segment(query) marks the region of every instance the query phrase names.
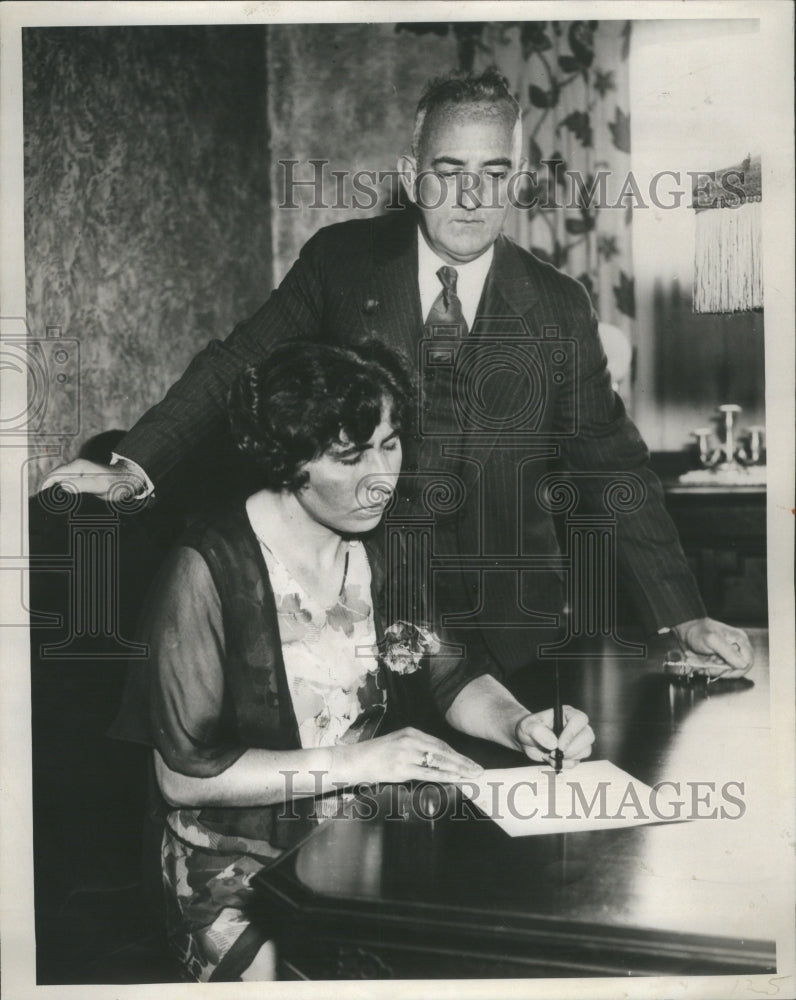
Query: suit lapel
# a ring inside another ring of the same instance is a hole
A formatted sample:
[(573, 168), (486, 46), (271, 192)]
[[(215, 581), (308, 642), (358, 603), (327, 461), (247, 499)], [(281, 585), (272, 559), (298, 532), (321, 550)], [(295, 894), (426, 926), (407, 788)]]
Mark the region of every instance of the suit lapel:
[[(533, 334), (537, 325), (533, 320), (533, 314), (539, 298), (520, 253), (514, 243), (501, 235), (496, 242), (494, 256), (477, 311), (477, 317), (470, 334), (474, 339), (487, 343), (492, 339), (499, 345), (505, 335), (522, 335), (521, 331)], [(505, 378), (501, 387), (501, 399), (506, 412), (517, 412), (524, 404), (525, 380), (514, 378)], [(486, 461), (505, 435), (503, 431), (496, 431), (490, 436), (479, 435), (479, 456)], [(524, 331), (518, 320), (525, 324)]]
[(525, 319), (538, 301), (538, 296), (517, 247), (502, 234), (496, 241), (493, 261), (478, 308), (478, 317), (500, 319), (521, 317)]
[(414, 212), (408, 210), (377, 220), (371, 230), (371, 267), (365, 269), (357, 291), (358, 305), (365, 333), (404, 353), (411, 362), (415, 360), (423, 326), (420, 305), (417, 271), (417, 224)]
[[(417, 220), (415, 211), (409, 209), (374, 221), (370, 236), (370, 267), (365, 266), (355, 294), (364, 332), (406, 353), (410, 358), (414, 358), (418, 341), (423, 331), (417, 272)], [(495, 254), (479, 305), (478, 316), (486, 320), (521, 317), (527, 321), (538, 297), (517, 248), (503, 235), (495, 242)]]

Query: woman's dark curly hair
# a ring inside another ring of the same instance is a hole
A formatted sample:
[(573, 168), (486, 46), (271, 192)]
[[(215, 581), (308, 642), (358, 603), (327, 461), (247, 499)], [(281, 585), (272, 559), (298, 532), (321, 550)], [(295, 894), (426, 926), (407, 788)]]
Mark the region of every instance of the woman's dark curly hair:
[(343, 435), (356, 445), (367, 442), (380, 422), (384, 402), (389, 408), (391, 425), (400, 433), (408, 431), (412, 412), (413, 386), (404, 359), (383, 344), (373, 339), (349, 348), (305, 341), (287, 341), (275, 346), (261, 362), (244, 370), (230, 389), (228, 408), (232, 433), (239, 449), (254, 462), (264, 487), (275, 491), (300, 489), (307, 482), (308, 473), (300, 466), (320, 456)]

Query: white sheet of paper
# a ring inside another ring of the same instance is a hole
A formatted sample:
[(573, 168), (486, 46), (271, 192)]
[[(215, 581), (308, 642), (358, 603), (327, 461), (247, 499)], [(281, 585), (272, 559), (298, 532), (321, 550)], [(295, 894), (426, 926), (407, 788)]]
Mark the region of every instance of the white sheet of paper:
[(556, 774), (552, 768), (535, 766), (486, 770), (478, 781), (462, 785), (462, 792), (511, 837), (618, 828), (677, 820), (676, 810), (668, 807), (667, 788), (657, 791), (605, 760), (585, 762)]

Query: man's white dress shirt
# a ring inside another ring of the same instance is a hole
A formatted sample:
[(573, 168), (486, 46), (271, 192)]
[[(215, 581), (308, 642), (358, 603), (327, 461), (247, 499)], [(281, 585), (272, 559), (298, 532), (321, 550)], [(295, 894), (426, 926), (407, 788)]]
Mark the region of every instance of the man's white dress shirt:
[(457, 273), (457, 295), (461, 302), (462, 310), (468, 329), (472, 328), (486, 279), (494, 254), (494, 243), (479, 257), (467, 263), (450, 265), (439, 257), (429, 246), (422, 232), (418, 226), (418, 278), (422, 317), (426, 318), (443, 287), (437, 273), (441, 266), (454, 266)]

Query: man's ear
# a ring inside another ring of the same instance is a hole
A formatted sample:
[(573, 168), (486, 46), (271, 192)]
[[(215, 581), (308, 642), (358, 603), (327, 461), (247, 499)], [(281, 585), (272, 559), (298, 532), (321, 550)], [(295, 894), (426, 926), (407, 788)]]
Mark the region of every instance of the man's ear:
[(518, 179), (528, 174), (527, 168), (529, 162), (527, 156), (519, 156), (516, 165), (513, 169), (513, 177), (510, 181), (509, 192), (509, 203), (511, 207), (516, 208), (518, 204), (516, 200), (517, 192), (517, 187), (514, 185), (518, 185), (521, 192), (526, 182)]
[(417, 174), (417, 167), (415, 158), (407, 154), (403, 154), (398, 158), (397, 165), (398, 172), (403, 187), (410, 201), (415, 205), (417, 200), (415, 191)]

